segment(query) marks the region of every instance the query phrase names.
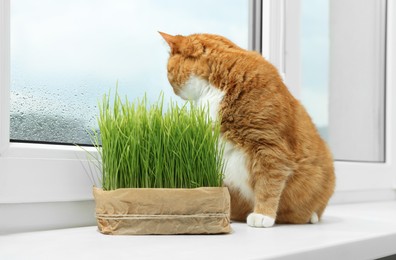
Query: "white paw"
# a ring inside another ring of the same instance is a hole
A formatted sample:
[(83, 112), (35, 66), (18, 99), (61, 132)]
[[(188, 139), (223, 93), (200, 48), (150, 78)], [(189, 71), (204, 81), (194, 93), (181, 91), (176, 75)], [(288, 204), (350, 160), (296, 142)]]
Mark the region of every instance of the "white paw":
[(317, 213), (314, 212), (311, 217), (309, 222), (312, 224), (315, 224), (319, 222), (319, 218), (317, 214)]
[(275, 219), (271, 217), (261, 214), (256, 213), (252, 213), (248, 215), (247, 220), (247, 224), (252, 227), (271, 227), (274, 225), (275, 221)]

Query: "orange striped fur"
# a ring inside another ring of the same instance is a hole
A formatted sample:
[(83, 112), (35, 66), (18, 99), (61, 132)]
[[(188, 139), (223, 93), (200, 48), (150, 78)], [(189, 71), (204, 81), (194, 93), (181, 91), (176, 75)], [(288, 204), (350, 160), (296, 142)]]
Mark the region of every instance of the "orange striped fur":
[[(160, 33), (171, 48), (168, 64), (168, 78), (176, 94), (186, 98), (189, 94), (193, 100), (204, 100), (202, 95), (207, 95), (206, 100), (214, 100), (210, 105), (217, 109), (214, 114), (221, 119), (222, 136), (229, 146), (229, 150), (225, 150), (225, 156), (236, 159), (241, 158), (242, 165), (226, 168), (225, 183), (231, 192), (231, 219), (241, 221), (247, 221), (249, 225), (257, 227), (269, 227), (275, 223), (316, 223), (321, 216), (334, 190), (335, 180), (332, 155), (327, 146), (320, 136), (310, 117), (300, 102), (291, 95), (281, 78), (276, 68), (256, 52), (244, 50), (222, 36), (206, 34), (196, 34), (185, 36)], [(240, 172), (233, 172), (236, 168)]]

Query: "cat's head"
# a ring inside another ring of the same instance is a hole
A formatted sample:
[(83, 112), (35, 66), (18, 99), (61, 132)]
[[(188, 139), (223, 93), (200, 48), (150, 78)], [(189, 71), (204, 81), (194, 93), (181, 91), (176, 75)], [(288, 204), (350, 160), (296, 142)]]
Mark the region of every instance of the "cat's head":
[(212, 70), (213, 60), (215, 59), (219, 59), (222, 52), (232, 49), (241, 49), (229, 40), (219, 35), (203, 34), (194, 34), (187, 36), (178, 35), (174, 36), (165, 33), (159, 32), (168, 44), (170, 48), (170, 55), (167, 67), (168, 79), (175, 93), (183, 98), (187, 98), (182, 93), (183, 88), (187, 85), (189, 80), (194, 76), (204, 80), (208, 81)]

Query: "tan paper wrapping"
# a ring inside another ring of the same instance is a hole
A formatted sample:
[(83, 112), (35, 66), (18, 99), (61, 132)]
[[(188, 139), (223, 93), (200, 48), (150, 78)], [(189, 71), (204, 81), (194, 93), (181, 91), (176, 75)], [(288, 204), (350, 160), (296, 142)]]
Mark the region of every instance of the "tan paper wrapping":
[(111, 191), (105, 191), (95, 187), (93, 191), (96, 203), (96, 215), (99, 231), (105, 234), (130, 235), (131, 234), (207, 234), (226, 233), (230, 232), (230, 196), (227, 188), (224, 187), (220, 188), (209, 187), (207, 188), (185, 189), (147, 189), (143, 188), (119, 189)]

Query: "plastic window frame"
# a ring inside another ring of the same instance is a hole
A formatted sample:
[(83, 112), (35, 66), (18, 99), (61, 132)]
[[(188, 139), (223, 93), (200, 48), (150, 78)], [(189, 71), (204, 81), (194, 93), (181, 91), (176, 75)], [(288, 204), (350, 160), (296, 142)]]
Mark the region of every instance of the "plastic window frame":
[[(396, 139), (394, 135), (396, 134), (396, 76), (394, 72), (396, 69), (396, 3), (393, 1), (388, 1), (386, 6), (387, 10), (386, 25), (386, 76), (385, 83), (386, 87), (385, 91), (386, 95), (385, 110), (385, 130), (386, 134), (385, 149), (386, 158), (384, 162), (365, 162), (343, 161), (335, 161), (335, 167), (337, 179), (336, 191), (331, 203), (359, 202), (396, 199)], [(294, 95), (298, 98), (300, 91), (300, 48), (299, 44), (300, 26), (299, 22), (301, 2), (300, 0), (263, 0), (263, 33), (262, 37), (263, 49), (263, 55), (269, 59), (277, 67), (284, 79), (286, 84)]]

